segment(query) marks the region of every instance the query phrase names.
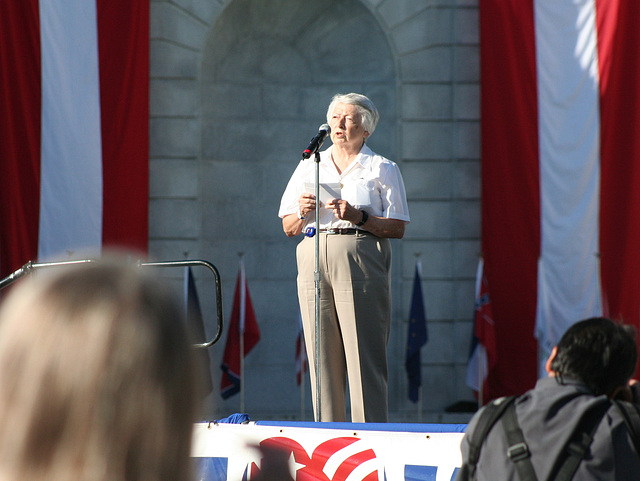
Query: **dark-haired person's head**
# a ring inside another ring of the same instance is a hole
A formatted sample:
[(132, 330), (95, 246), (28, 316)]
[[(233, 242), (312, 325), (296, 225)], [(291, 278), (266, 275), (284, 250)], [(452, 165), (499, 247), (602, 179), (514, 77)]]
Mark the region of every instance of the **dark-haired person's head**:
[(561, 382), (565, 379), (572, 379), (585, 384), (595, 394), (613, 396), (618, 389), (627, 385), (635, 371), (638, 355), (635, 337), (636, 333), (633, 327), (619, 324), (609, 319), (601, 317), (596, 317), (577, 322), (568, 329), (557, 344), (547, 362), (547, 370)]

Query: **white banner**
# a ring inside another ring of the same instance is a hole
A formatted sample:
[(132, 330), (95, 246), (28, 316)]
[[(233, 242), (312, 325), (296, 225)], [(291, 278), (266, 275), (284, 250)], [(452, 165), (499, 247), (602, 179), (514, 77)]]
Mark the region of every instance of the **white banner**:
[(294, 481), (330, 480), (359, 481), (399, 481), (412, 480), (435, 481), (452, 481), (461, 463), (460, 444), (463, 432), (414, 432), (358, 430), (358, 425), (353, 425), (353, 429), (336, 429), (249, 424), (214, 424), (200, 423), (195, 425), (192, 455), (195, 459), (196, 479), (203, 481), (233, 481), (250, 480), (264, 469), (266, 460), (261, 449), (278, 448), (287, 460), (290, 473)]

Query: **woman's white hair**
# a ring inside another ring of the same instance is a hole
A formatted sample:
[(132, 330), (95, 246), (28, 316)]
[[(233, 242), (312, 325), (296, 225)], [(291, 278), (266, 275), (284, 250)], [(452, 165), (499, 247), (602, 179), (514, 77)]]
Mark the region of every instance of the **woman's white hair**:
[(350, 93), (346, 94), (335, 94), (327, 110), (327, 122), (329, 122), (331, 118), (336, 105), (341, 103), (354, 105), (361, 117), (363, 127), (370, 135), (373, 133), (377, 125), (379, 118), (379, 113), (373, 102), (367, 97), (361, 94), (355, 93)]

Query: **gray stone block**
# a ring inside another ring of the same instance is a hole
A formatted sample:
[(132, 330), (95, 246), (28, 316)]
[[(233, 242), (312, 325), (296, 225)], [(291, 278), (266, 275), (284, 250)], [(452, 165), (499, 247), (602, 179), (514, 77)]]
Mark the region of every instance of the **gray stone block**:
[(479, 45), (479, 13), (477, 8), (457, 8), (454, 12), (454, 19), (455, 41), (459, 44), (464, 44)]
[(453, 127), (451, 123), (447, 122), (402, 122), (402, 129), (403, 130), (402, 137), (403, 141), (402, 150), (404, 158), (408, 160), (436, 160), (451, 159), (453, 151)]
[(433, 321), (440, 320), (452, 319), (454, 300), (454, 285), (452, 281), (443, 278), (442, 280), (435, 280), (425, 279), (423, 285), (425, 308), (427, 311), (427, 317)]
[(159, 159), (150, 162), (149, 180), (150, 188), (150, 197), (186, 197), (197, 198), (199, 191), (199, 163), (194, 160), (165, 160)]
[[(429, 340), (422, 351), (422, 363), (439, 365), (446, 364), (453, 364), (458, 348), (455, 343), (454, 323), (450, 322), (428, 321), (428, 332)], [(427, 309), (426, 307), (428, 317), (428, 306)]]
[(223, 9), (225, 4), (229, 2), (225, 0), (172, 0), (172, 3), (179, 5), (202, 23), (211, 24), (214, 17), (218, 16)]
[(407, 82), (419, 81), (424, 82), (451, 82), (452, 78), (452, 66), (453, 50), (448, 46), (434, 46), (413, 52), (409, 52), (400, 56), (400, 68), (403, 78)]
[(392, 38), (399, 53), (403, 54), (435, 46), (448, 45), (452, 43), (453, 37), (450, 26), (452, 21), (452, 13), (451, 9), (442, 8), (426, 9), (392, 30)]
[(198, 85), (194, 79), (155, 79), (151, 78), (149, 88), (150, 116), (192, 116), (200, 112), (200, 102), (198, 89)]
[(156, 78), (160, 77), (167, 78), (182, 78), (193, 79), (197, 78), (198, 72), (198, 65), (200, 61), (200, 55), (196, 52), (187, 48), (170, 43), (165, 40), (152, 38), (150, 42), (150, 78)]
[(456, 352), (454, 358), (454, 362), (460, 366), (464, 366), (466, 372), (466, 365), (468, 361), (474, 325), (473, 324), (474, 305), (471, 305), (468, 310), (467, 319), (454, 322), (454, 330), (453, 335), (456, 342)]
[(444, 120), (451, 119), (452, 115), (452, 89), (450, 85), (446, 84), (408, 84), (403, 90), (402, 114), (405, 119), (420, 120)]
[(468, 319), (472, 319), (475, 300), (475, 274), (473, 278), (459, 279), (456, 283), (456, 290), (454, 294), (456, 299), (456, 301), (453, 307), (453, 313), (454, 319), (460, 319), (464, 320)]
[[(419, 257), (422, 269), (422, 279), (442, 279), (440, 278), (451, 276), (453, 269), (454, 252), (451, 248), (451, 241), (405, 241), (403, 252), (403, 274), (407, 282), (406, 291), (411, 292), (416, 262)], [(417, 258), (415, 254), (420, 254)]]
[(450, 202), (440, 201), (414, 201), (409, 203), (409, 207), (411, 214), (411, 222), (407, 227), (405, 233), (405, 238), (413, 240), (422, 239), (437, 240), (450, 239), (453, 234), (454, 228), (452, 216), (452, 206)]
[(182, 118), (152, 118), (150, 120), (150, 157), (171, 157), (194, 158), (198, 155), (199, 139), (199, 123), (196, 119)]
[(168, 239), (187, 238), (196, 239), (200, 234), (200, 206), (196, 200), (155, 199), (151, 199), (149, 203), (149, 231), (150, 238), (163, 238)]
[(450, 404), (456, 393), (456, 379), (454, 366), (426, 366), (423, 370), (423, 393), (426, 393), (423, 397), (423, 405), (425, 411), (443, 411)]
[(207, 25), (186, 14), (185, 11), (167, 2), (151, 2), (150, 6), (151, 10), (150, 15), (150, 37), (158, 39), (163, 39), (196, 50), (202, 48), (207, 32)]
[(208, 119), (235, 121), (254, 117), (263, 114), (262, 99), (262, 86), (255, 84), (246, 84), (231, 82), (214, 82), (209, 80), (202, 84), (202, 96), (200, 100), (203, 116)]
[(443, 161), (430, 161), (426, 162), (405, 162), (402, 166), (402, 172), (408, 199), (412, 200), (434, 200), (432, 199), (446, 200), (451, 199), (453, 192), (454, 166), (451, 162)]
[(453, 50), (453, 56), (454, 60), (453, 67), (453, 77), (460, 82), (479, 82), (480, 78), (480, 50), (478, 46), (456, 46)]
[(453, 116), (456, 119), (471, 120), (480, 120), (480, 88), (478, 84), (455, 84), (453, 92)]
[(469, 201), (459, 201), (455, 203), (454, 214), (454, 235), (458, 238), (472, 239), (479, 237), (481, 222), (481, 206), (479, 200), (471, 200)]
[(148, 254), (151, 260), (163, 261), (172, 260), (203, 259), (200, 247), (200, 241), (196, 239), (163, 239), (155, 238), (149, 242)]
[(410, 2), (402, 0), (386, 0), (381, 3), (377, 10), (381, 18), (387, 26), (392, 28), (406, 21), (433, 4), (433, 0), (414, 0)]
[(455, 142), (454, 147), (454, 157), (461, 159), (480, 159), (480, 121), (465, 121), (463, 122), (456, 122), (453, 130)]
[(480, 160), (469, 160), (467, 161), (456, 161), (453, 175), (453, 188), (454, 198), (459, 199), (479, 199), (481, 195)]
[(472, 239), (470, 240), (455, 240), (453, 243), (453, 276), (459, 279), (467, 278), (468, 279), (473, 279), (475, 278), (478, 261), (481, 254), (481, 242), (477, 239)]

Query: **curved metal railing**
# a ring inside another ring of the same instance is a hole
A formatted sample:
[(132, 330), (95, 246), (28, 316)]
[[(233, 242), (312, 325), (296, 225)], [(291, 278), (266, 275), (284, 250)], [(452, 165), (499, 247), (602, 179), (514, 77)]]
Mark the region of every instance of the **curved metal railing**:
[[(161, 261), (151, 262), (137, 261), (136, 265), (140, 267), (204, 267), (210, 270), (213, 274), (215, 280), (217, 328), (215, 335), (209, 340), (202, 343), (193, 344), (193, 347), (200, 348), (209, 348), (219, 340), (222, 334), (224, 323), (223, 318), (222, 295), (221, 279), (217, 268), (210, 262), (203, 260), (180, 260), (178, 261)], [(86, 263), (96, 261), (93, 259), (86, 259), (82, 260), (75, 260), (52, 262), (35, 263), (31, 260), (6, 277), (0, 280), (0, 290), (35, 270), (42, 268), (66, 265), (70, 265)]]

